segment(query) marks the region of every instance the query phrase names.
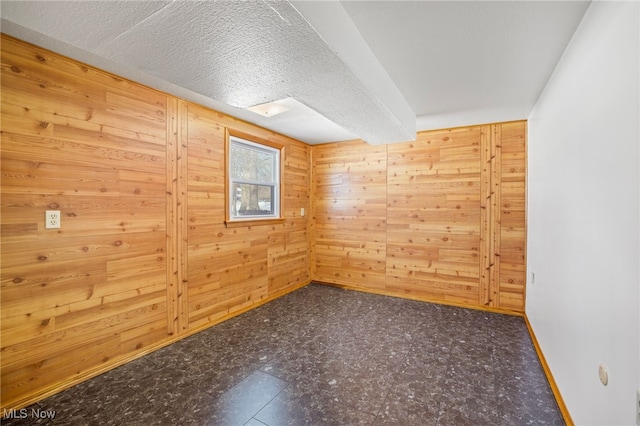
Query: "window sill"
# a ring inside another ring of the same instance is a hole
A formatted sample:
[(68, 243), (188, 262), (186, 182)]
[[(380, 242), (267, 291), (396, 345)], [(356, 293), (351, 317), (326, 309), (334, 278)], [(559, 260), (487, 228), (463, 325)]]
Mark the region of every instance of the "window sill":
[(259, 219), (237, 220), (229, 220), (225, 221), (225, 225), (227, 228), (236, 227), (246, 227), (260, 225), (268, 225), (285, 223), (285, 218), (266, 218), (264, 219)]

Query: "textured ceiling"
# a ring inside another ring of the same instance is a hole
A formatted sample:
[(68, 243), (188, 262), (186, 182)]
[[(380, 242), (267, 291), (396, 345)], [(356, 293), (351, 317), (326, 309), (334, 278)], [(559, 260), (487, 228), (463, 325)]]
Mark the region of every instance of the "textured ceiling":
[[(373, 144), (411, 140), (418, 130), (526, 118), (585, 11), (587, 2), (499, 2), (291, 1), (1, 1), (2, 31), (150, 86), (313, 144), (359, 137)], [(290, 111), (269, 119), (242, 109), (248, 106), (293, 97)]]

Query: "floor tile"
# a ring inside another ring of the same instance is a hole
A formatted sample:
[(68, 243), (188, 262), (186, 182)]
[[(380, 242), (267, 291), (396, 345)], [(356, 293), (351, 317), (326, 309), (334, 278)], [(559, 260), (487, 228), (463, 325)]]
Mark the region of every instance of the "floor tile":
[(415, 425), (434, 426), (438, 424), (440, 402), (436, 399), (431, 398), (427, 399), (416, 398), (414, 394), (409, 394), (399, 391), (392, 391), (387, 397), (372, 425), (378, 426), (387, 425)]
[(333, 425), (337, 426), (350, 425), (370, 425), (374, 421), (374, 416), (334, 400), (324, 395), (306, 391), (303, 389), (287, 388), (255, 416), (256, 419), (270, 426), (290, 426), (307, 425), (328, 426)]
[(206, 424), (214, 425), (241, 426), (248, 422), (253, 416), (263, 408), (283, 390), (288, 384), (282, 380), (259, 371), (256, 371), (211, 403), (211, 406), (206, 408)]

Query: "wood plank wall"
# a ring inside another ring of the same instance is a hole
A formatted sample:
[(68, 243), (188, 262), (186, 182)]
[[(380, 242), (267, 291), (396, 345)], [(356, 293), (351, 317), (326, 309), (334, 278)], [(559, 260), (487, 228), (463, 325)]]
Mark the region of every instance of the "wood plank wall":
[[(308, 216), (300, 216), (300, 209), (309, 210), (310, 200), (309, 192), (310, 184), (309, 171), (311, 147), (304, 144), (225, 116), (193, 104), (188, 106), (188, 142), (189, 152), (187, 170), (188, 227), (186, 248), (188, 267), (188, 327), (200, 327), (263, 299), (281, 294), (294, 287), (310, 282)], [(225, 204), (224, 200), (225, 176), (224, 157), (225, 127), (284, 145), (284, 176), (282, 208), (285, 224), (225, 227)]]
[[(300, 208), (310, 209), (310, 146), (131, 82), (3, 35), (1, 49), (1, 174), (1, 241), (2, 245), (1, 286), (1, 408), (21, 406), (210, 325), (236, 312), (309, 283), (309, 216), (300, 217)], [(228, 127), (285, 144), (284, 224), (224, 228), (224, 131)], [(61, 210), (62, 229), (44, 229), (44, 210)]]
[(373, 147), (360, 141), (313, 146), (313, 191), (314, 216), (311, 277), (315, 280), (375, 292), (468, 306), (496, 308), (524, 312), (525, 258), (525, 223), (526, 122), (511, 122), (419, 133), (417, 141)]

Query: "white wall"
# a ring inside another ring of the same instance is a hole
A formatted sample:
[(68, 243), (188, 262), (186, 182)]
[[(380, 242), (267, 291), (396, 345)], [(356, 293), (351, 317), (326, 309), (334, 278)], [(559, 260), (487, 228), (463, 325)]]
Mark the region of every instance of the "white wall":
[[(626, 2), (594, 2), (589, 8), (529, 119), (528, 158), (528, 254), (527, 315), (574, 422), (580, 425), (635, 424), (635, 391), (640, 388), (640, 147), (640, 9), (638, 1)], [(609, 373), (609, 384), (605, 388), (598, 379), (598, 366), (605, 363)], [(535, 283), (530, 277), (535, 272)]]

